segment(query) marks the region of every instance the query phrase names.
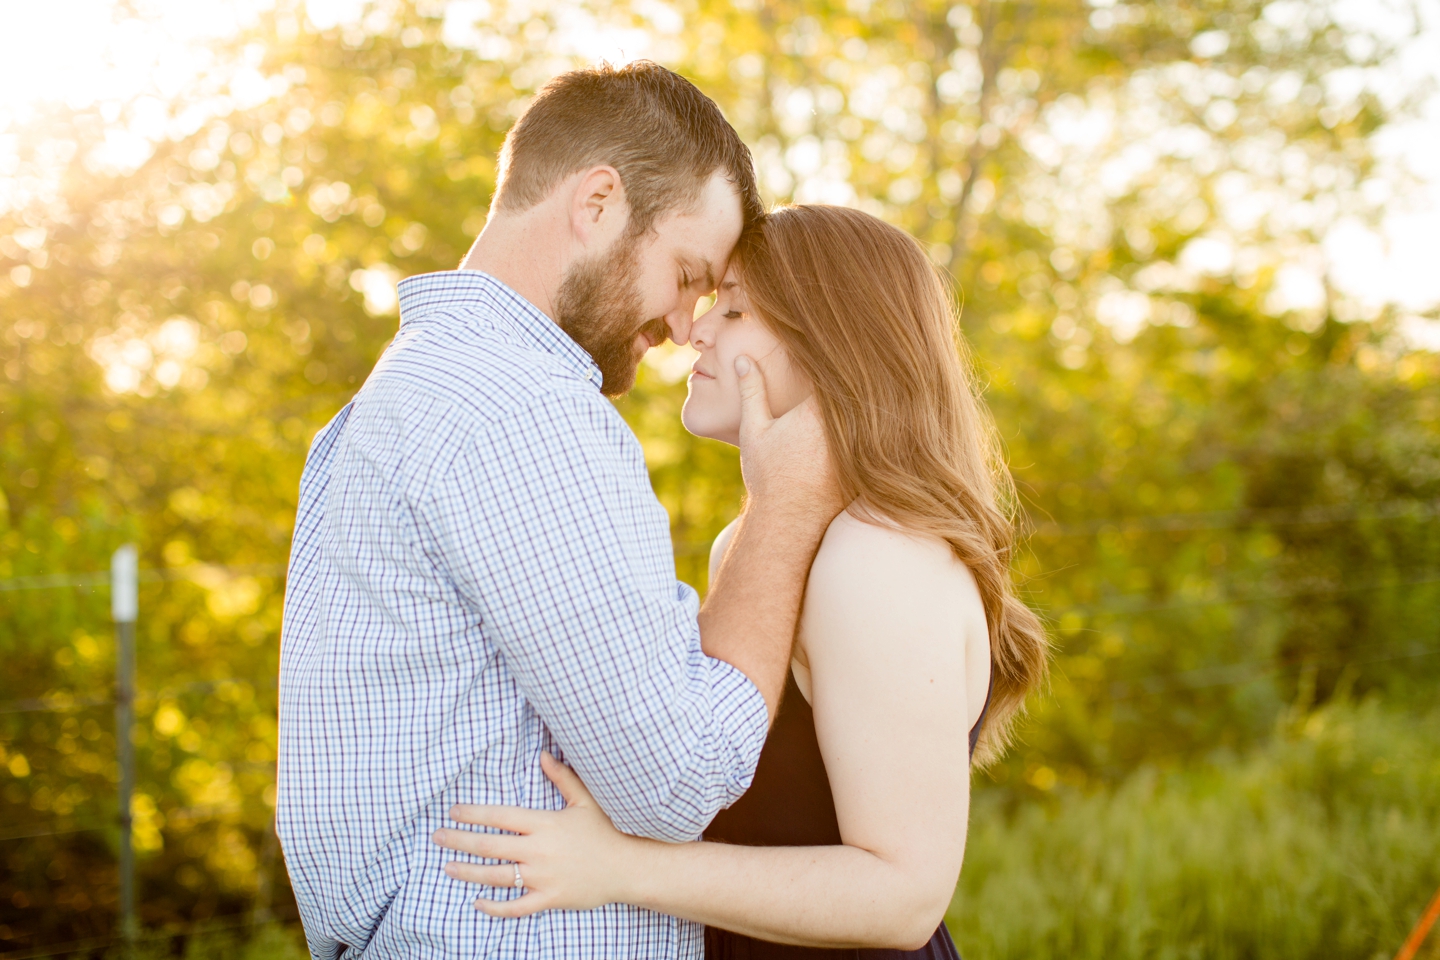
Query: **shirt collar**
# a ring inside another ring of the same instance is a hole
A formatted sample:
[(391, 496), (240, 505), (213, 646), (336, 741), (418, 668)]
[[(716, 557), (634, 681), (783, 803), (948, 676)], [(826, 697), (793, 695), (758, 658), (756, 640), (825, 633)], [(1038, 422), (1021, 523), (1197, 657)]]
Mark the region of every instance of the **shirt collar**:
[(401, 281), (397, 289), (401, 325), (441, 313), (450, 313), (461, 316), (481, 314), (524, 342), (557, 357), (569, 368), (599, 388), (603, 381), (603, 375), (589, 354), (554, 322), (530, 302), (503, 282), (484, 272), (462, 269), (418, 275)]

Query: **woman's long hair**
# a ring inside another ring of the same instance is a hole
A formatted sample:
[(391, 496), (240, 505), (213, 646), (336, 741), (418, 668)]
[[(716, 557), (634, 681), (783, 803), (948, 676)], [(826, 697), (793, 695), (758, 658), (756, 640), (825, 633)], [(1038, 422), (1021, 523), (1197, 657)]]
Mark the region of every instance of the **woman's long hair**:
[(792, 362), (814, 386), (845, 501), (908, 529), (943, 539), (976, 578), (987, 618), (994, 689), (975, 760), (986, 764), (1001, 754), (1028, 692), (1043, 680), (1048, 664), (1048, 641), (1041, 621), (1013, 592), (1010, 565), (1014, 532), (1015, 495), (991, 420), (980, 401), (949, 290), (916, 241), (905, 232), (858, 210), (824, 205), (797, 205), (777, 210), (743, 236), (734, 256), (753, 312), (783, 343)]

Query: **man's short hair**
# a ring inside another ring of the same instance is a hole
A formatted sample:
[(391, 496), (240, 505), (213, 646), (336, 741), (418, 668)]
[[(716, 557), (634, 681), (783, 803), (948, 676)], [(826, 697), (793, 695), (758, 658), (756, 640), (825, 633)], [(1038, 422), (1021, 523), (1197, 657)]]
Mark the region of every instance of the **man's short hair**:
[(686, 79), (654, 62), (639, 61), (618, 68), (608, 65), (561, 74), (544, 87), (507, 134), (501, 156), (495, 203), (499, 210), (523, 210), (540, 202), (567, 176), (598, 165), (611, 165), (619, 173), (630, 209), (629, 235), (647, 233), (660, 215), (695, 202), (712, 175), (720, 170), (737, 190), (747, 226), (763, 215), (750, 152), (715, 104)]

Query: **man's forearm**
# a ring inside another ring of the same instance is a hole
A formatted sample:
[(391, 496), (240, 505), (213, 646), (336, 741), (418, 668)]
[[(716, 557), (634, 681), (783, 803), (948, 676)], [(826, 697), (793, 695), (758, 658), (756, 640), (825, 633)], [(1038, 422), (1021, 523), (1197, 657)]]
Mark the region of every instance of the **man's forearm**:
[(809, 569), (829, 521), (821, 515), (795, 516), (755, 507), (743, 514), (699, 617), (703, 650), (707, 655), (726, 662), (745, 673), (761, 692), (773, 722), (784, 685), (799, 613)]

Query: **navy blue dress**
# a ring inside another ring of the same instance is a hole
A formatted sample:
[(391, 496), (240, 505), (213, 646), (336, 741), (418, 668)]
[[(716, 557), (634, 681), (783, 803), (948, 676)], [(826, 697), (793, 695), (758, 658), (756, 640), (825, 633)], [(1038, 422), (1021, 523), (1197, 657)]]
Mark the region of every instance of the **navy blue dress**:
[[(811, 707), (800, 692), (792, 673), (788, 678), (777, 719), (768, 736), (750, 789), (729, 809), (721, 811), (704, 834), (706, 840), (752, 846), (839, 846), (842, 842), (828, 777), (818, 744)], [(779, 944), (712, 927), (705, 928), (705, 960), (961, 960), (957, 950), (943, 922), (923, 948), (911, 951), (887, 949), (829, 949)], [(972, 755), (989, 705), (988, 693), (985, 708), (969, 736)]]

